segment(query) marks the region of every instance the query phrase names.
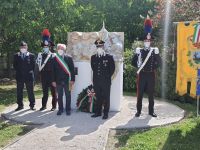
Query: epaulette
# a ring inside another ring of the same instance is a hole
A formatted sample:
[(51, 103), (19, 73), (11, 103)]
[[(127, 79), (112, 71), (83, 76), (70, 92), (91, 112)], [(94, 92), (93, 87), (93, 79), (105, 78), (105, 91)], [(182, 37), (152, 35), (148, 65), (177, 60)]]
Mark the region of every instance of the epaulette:
[(56, 53), (51, 53), (52, 58), (54, 58), (56, 55)]
[(159, 54), (159, 49), (156, 47), (151, 47), (151, 49), (153, 49), (155, 54)]
[(142, 49), (143, 48), (137, 47), (135, 51), (136, 54), (140, 54)]

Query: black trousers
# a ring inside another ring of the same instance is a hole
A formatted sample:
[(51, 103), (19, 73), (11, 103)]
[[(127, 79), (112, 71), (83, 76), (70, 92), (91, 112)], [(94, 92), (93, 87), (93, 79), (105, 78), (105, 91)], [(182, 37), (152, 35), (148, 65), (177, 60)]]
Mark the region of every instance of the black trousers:
[(144, 92), (146, 92), (148, 94), (149, 106), (149, 113), (154, 113), (154, 97), (155, 81), (155, 73), (153, 72), (140, 72), (138, 76), (137, 77), (137, 112), (140, 113), (141, 113), (142, 107), (142, 101)]
[(50, 80), (47, 78), (48, 79), (42, 78), (42, 88), (43, 92), (42, 103), (42, 107), (46, 107), (46, 106), (48, 99), (48, 92), (50, 87), (52, 98), (52, 108), (56, 108), (57, 101), (57, 97), (56, 88), (52, 86), (51, 81), (52, 80)]
[(33, 91), (33, 81), (17, 81), (17, 103), (19, 107), (23, 107), (23, 95), (24, 83), (26, 86), (27, 91), (28, 95), (28, 98), (30, 103), (29, 105), (30, 107), (34, 107), (35, 103), (35, 97)]
[(63, 103), (63, 91), (65, 92), (66, 100), (66, 112), (72, 111), (71, 110), (71, 94), (69, 90), (69, 86), (68, 82), (64, 81), (63, 82), (59, 84), (57, 83), (56, 87), (57, 86), (58, 97), (58, 101), (59, 111), (63, 111), (64, 110)]
[(104, 115), (108, 115), (108, 114), (110, 107), (110, 90), (111, 84), (109, 84), (105, 82), (101, 81), (103, 82), (100, 82), (94, 83), (94, 89), (96, 96), (96, 108), (95, 112), (96, 114), (100, 114), (101, 116), (102, 112), (102, 107), (103, 109), (103, 111)]

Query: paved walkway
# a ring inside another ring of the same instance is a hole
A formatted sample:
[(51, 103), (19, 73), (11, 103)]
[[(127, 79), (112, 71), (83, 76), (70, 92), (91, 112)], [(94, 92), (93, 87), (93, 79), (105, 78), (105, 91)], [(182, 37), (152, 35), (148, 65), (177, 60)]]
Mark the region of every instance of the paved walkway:
[[(184, 110), (183, 110), (176, 106), (162, 101), (155, 101), (155, 112), (159, 115), (156, 119), (148, 115), (148, 103), (147, 99), (144, 99), (143, 104), (143, 113), (141, 117), (137, 118), (133, 117), (136, 111), (135, 104), (136, 106), (136, 98), (125, 96), (122, 101), (122, 107), (120, 112), (110, 112), (109, 119), (103, 121), (101, 117), (95, 118), (90, 118), (91, 114), (87, 113), (72, 111), (71, 116), (67, 116), (64, 112), (62, 116), (56, 116), (57, 111), (51, 112), (50, 109), (50, 100), (49, 102), (49, 106), (47, 110), (42, 112), (38, 111), (39, 110), (33, 111), (27, 109), (17, 112), (12, 111), (16, 108), (16, 105), (10, 106), (4, 111), (2, 115), (7, 118), (13, 120), (20, 122), (32, 123), (37, 124), (43, 124), (21, 138), (17, 141), (10, 145), (5, 148), (7, 150), (56, 150), (54, 149), (63, 150), (104, 150), (107, 142), (108, 135), (109, 129), (114, 128), (121, 129), (134, 128), (138, 128), (151, 127), (163, 125), (176, 122), (181, 120), (184, 116)], [(36, 109), (40, 109), (40, 102), (37, 101)], [(27, 102), (24, 108), (29, 108)]]

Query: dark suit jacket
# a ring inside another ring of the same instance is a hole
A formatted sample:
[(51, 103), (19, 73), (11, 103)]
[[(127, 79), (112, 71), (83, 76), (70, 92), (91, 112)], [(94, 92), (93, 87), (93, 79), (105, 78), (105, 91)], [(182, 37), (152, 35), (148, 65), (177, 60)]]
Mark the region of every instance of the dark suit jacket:
[[(64, 82), (68, 82), (69, 80), (69, 75), (65, 73), (61, 66), (60, 65), (56, 60), (55, 57), (52, 64), (53, 69), (52, 70), (52, 82), (57, 82), (55, 83), (59, 84), (64, 81)], [(75, 81), (74, 65), (72, 58), (69, 56), (65, 55), (64, 58), (64, 60), (68, 66), (71, 73), (71, 81)]]
[(35, 62), (35, 58), (34, 54), (33, 54), (29, 52), (28, 51), (24, 59), (22, 57), (20, 52), (19, 52), (15, 54), (14, 55), (13, 66), (16, 72), (16, 80), (19, 81), (34, 81), (34, 74)]
[(93, 82), (94, 84), (100, 82), (104, 82), (106, 84), (111, 84), (111, 78), (115, 70), (115, 65), (114, 61), (113, 56), (112, 56), (108, 54), (107, 54), (104, 56), (99, 57), (99, 56), (95, 54), (91, 58), (91, 65), (93, 72)]

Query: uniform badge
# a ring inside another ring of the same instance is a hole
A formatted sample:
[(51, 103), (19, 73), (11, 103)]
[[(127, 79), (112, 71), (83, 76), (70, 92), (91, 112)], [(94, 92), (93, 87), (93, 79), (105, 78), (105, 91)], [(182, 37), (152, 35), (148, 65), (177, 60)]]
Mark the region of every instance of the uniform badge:
[(103, 64), (106, 68), (108, 61), (108, 60), (103, 60)]

